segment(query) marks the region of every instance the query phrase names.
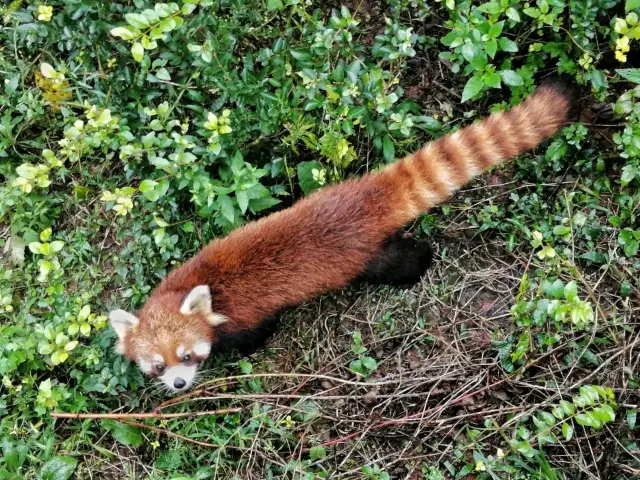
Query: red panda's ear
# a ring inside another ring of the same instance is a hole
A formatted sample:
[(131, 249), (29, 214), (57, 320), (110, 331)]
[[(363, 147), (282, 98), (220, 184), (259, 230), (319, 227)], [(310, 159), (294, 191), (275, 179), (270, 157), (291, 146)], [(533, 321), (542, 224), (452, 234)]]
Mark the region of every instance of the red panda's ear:
[(213, 326), (216, 326), (227, 321), (229, 319), (223, 315), (212, 312), (212, 302), (210, 290), (208, 285), (201, 285), (192, 289), (183, 301), (180, 308), (180, 312), (185, 315), (200, 314), (204, 316), (209, 324)]
[(129, 332), (137, 327), (139, 320), (136, 316), (125, 311), (119, 309), (110, 312), (109, 317), (110, 324), (118, 336), (118, 343), (116, 346), (116, 351), (122, 355), (124, 352), (124, 340)]

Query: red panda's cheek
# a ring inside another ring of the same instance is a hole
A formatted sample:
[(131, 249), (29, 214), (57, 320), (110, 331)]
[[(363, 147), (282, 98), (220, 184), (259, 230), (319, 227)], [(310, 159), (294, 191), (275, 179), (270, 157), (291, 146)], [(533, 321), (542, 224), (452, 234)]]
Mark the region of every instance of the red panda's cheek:
[(142, 373), (149, 377), (154, 375), (153, 374), (153, 367), (152, 363), (147, 360), (143, 358), (139, 358), (135, 360)]

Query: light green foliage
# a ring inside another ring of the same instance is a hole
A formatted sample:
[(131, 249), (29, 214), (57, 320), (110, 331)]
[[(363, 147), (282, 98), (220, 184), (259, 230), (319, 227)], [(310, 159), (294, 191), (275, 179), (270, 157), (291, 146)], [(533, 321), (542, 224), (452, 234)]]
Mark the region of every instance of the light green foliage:
[[(512, 335), (505, 341), (496, 342), (504, 368), (509, 372), (513, 371), (517, 366), (524, 366), (530, 355), (538, 351), (543, 352), (562, 340), (564, 333), (578, 332), (590, 329), (594, 320), (593, 304), (578, 297), (578, 285), (575, 280), (565, 283), (559, 279), (552, 280), (545, 278), (537, 282), (531, 282), (526, 274), (522, 280), (516, 303), (511, 310), (512, 315), (520, 333), (516, 335)], [(545, 249), (538, 253), (543, 253), (548, 256)]]
[(350, 363), (350, 370), (366, 378), (370, 376), (376, 370), (378, 365), (375, 359), (364, 354), (369, 350), (362, 344), (362, 339), (360, 330), (353, 332), (353, 341), (351, 345), (351, 351), (359, 357)]
[(391, 480), (389, 474), (381, 469), (377, 464), (372, 466), (362, 466), (362, 472), (364, 475), (364, 477), (370, 480)]
[(561, 442), (561, 438), (569, 442), (573, 437), (576, 425), (597, 430), (601, 430), (605, 424), (615, 421), (616, 416), (615, 411), (617, 407), (612, 389), (606, 387), (585, 385), (580, 387), (579, 394), (573, 397), (571, 401), (563, 400), (548, 410), (540, 410), (530, 418), (535, 430), (530, 430), (524, 421), (518, 428), (516, 438), (511, 441), (511, 449), (527, 457), (534, 457), (540, 453), (531, 444), (541, 447), (549, 443), (553, 444)]

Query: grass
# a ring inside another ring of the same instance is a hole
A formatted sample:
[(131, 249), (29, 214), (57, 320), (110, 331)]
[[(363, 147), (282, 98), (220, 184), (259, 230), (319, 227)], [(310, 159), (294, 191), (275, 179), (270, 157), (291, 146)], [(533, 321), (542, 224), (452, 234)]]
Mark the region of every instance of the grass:
[[(332, 2), (198, 0), (175, 3), (62, 0), (34, 3), (17, 0), (1, 7), (0, 46), (0, 247), (0, 479), (203, 479), (207, 478), (522, 479), (631, 479), (640, 476), (637, 416), (640, 369), (639, 289), (640, 91), (638, 2), (631, 0), (442, 1)], [(324, 186), (392, 161), (430, 140), (521, 100), (549, 73), (569, 74), (579, 88), (580, 119), (538, 149), (481, 177), (407, 229), (434, 242), (437, 261), (419, 285), (406, 290), (360, 286), (333, 293), (284, 313), (278, 333), (252, 357), (216, 356), (206, 364), (201, 388), (173, 400), (113, 351), (114, 336), (104, 316), (112, 308), (136, 309), (163, 276), (210, 240)]]

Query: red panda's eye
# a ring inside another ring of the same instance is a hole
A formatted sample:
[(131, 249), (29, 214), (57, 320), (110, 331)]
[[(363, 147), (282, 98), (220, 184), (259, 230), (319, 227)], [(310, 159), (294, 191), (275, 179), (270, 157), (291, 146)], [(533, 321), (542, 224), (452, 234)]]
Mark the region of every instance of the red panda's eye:
[(192, 358), (190, 354), (186, 354), (182, 359), (183, 363), (188, 363), (190, 362)]
[(165, 369), (164, 365), (160, 365), (160, 364), (155, 366), (156, 371), (158, 374), (162, 374), (163, 373)]

